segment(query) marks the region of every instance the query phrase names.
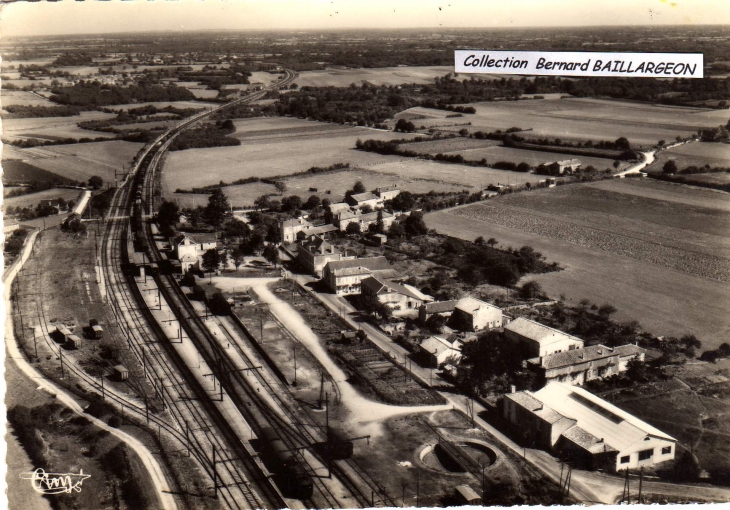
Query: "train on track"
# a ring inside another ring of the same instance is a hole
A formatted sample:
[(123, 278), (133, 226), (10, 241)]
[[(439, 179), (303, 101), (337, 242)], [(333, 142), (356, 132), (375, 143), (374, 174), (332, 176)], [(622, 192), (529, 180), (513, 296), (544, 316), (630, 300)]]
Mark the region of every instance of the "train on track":
[(284, 443), (278, 433), (272, 427), (265, 427), (260, 430), (259, 439), (261, 447), (262, 460), (275, 475), (275, 480), (286, 497), (302, 500), (309, 500), (313, 494), (313, 480), (296, 457), (296, 453), (291, 451)]

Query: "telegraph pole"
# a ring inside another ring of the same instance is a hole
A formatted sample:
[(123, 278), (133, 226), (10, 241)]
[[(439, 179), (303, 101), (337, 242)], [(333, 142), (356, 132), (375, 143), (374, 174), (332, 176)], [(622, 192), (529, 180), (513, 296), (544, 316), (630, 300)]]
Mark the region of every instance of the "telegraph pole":
[(294, 361), (294, 377), (293, 386), (297, 387), (297, 363), (296, 350), (296, 346), (295, 344), (293, 349)]

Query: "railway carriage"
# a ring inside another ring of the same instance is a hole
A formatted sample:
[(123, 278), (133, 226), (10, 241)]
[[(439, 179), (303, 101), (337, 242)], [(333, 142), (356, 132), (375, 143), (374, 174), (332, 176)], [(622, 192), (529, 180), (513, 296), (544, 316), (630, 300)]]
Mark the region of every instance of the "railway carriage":
[(311, 499), (313, 492), (313, 481), (292, 451), (285, 445), (276, 431), (270, 427), (264, 427), (260, 433), (260, 437), (264, 459), (277, 476), (278, 483), (285, 496), (303, 500)]

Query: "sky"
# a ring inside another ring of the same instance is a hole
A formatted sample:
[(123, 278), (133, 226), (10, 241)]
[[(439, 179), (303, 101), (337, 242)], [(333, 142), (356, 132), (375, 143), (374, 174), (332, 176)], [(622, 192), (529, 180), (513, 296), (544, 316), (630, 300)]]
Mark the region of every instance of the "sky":
[(449, 27), (458, 28), (482, 27), (491, 28), (546, 26), (716, 24), (730, 24), (730, 0), (132, 0), (84, 1), (63, 0), (56, 2), (15, 2), (2, 4), (0, 12), (0, 37), (31, 35), (78, 34), (166, 30), (171, 31), (189, 31), (211, 29), (299, 29)]

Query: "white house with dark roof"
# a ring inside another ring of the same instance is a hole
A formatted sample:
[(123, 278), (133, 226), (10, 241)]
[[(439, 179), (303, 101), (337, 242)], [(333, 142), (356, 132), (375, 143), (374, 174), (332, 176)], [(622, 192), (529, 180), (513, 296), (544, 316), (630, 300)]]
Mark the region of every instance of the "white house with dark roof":
[(279, 226), (281, 234), (281, 243), (292, 243), (296, 241), (296, 237), (299, 232), (307, 230), (313, 226), (311, 223), (303, 218), (297, 218), (280, 221)]
[(451, 316), (457, 303), (454, 299), (449, 301), (443, 301), (424, 303), (419, 309), (419, 320), (422, 322), (426, 322), (432, 315), (440, 315), (446, 318)]
[(577, 385), (582, 385), (587, 381), (606, 378), (627, 370), (628, 362), (633, 359), (644, 361), (645, 350), (635, 345), (628, 344), (612, 348), (602, 345), (589, 346), (581, 349), (575, 349), (529, 359), (526, 362), (526, 366), (538, 374), (543, 382), (557, 381)]
[(339, 295), (361, 294), (361, 281), (371, 276), (377, 276), (383, 279), (394, 279), (398, 277), (398, 274), (392, 267), (385, 257), (376, 257), (362, 258), (346, 260), (332, 261), (326, 263), (323, 270), (322, 280), (331, 291)]
[(381, 187), (376, 188), (375, 192), (378, 196), (381, 203), (387, 200), (390, 200), (396, 197), (401, 191), (397, 183), (389, 186)]
[(379, 211), (375, 211), (364, 214), (355, 213), (349, 210), (341, 212), (334, 216), (333, 221), (340, 231), (345, 232), (349, 223), (355, 223), (359, 224), (361, 233), (367, 231), (371, 224), (377, 224), (378, 215), (382, 214), (384, 229), (388, 230), (395, 219), (395, 216), (391, 213), (383, 210)]
[(297, 261), (303, 268), (311, 274), (321, 277), (324, 266), (331, 261), (337, 261), (343, 259), (344, 253), (339, 248), (326, 241), (322, 237), (314, 236), (312, 238), (300, 242), (298, 246), (297, 255)]
[(370, 192), (364, 192), (360, 193), (351, 195), (347, 198), (347, 201), (351, 206), (360, 208), (366, 205), (368, 205), (374, 209), (378, 205), (383, 201), (376, 195)]
[(674, 459), (676, 446), (676, 439), (587, 391), (579, 387), (559, 382), (553, 382), (536, 392), (524, 391), (505, 395), (502, 403), (503, 417), (517, 428), (525, 443), (559, 452), (575, 461), (578, 466), (596, 469), (600, 468), (614, 471), (643, 467)]
[(431, 367), (436, 368), (446, 363), (455, 364), (460, 360), (462, 355), (461, 351), (462, 343), (457, 339), (452, 340), (439, 336), (431, 336), (420, 343), (419, 348), (422, 353), (428, 360), (427, 365)]
[(502, 309), (491, 304), (472, 297), (466, 297), (459, 300), (456, 304), (450, 320), (456, 327), (465, 331), (477, 331), (485, 329), (501, 328), (503, 324), (503, 316)]
[(582, 349), (584, 345), (583, 340), (558, 330), (523, 317), (519, 317), (508, 324), (504, 327), (504, 334), (510, 340), (518, 344), (522, 349), (525, 359), (553, 354), (575, 349)]
[(175, 237), (170, 239), (170, 246), (175, 256), (181, 262), (181, 269), (183, 274), (192, 268), (196, 269), (200, 269), (200, 259), (206, 251), (217, 248), (217, 237), (215, 233), (196, 233), (192, 234), (186, 233), (181, 233)]
[(423, 303), (433, 301), (432, 297), (424, 294), (414, 287), (406, 284), (399, 284), (373, 276), (369, 276), (361, 281), (361, 294), (376, 297), (380, 303), (385, 304), (391, 311), (394, 316), (415, 315), (418, 309)]

